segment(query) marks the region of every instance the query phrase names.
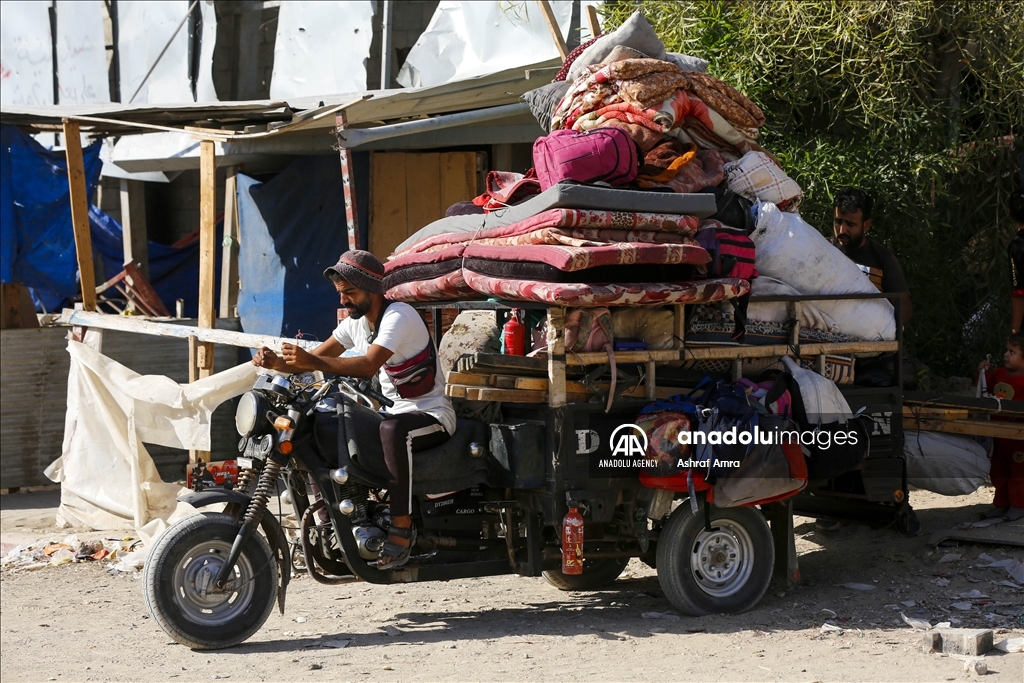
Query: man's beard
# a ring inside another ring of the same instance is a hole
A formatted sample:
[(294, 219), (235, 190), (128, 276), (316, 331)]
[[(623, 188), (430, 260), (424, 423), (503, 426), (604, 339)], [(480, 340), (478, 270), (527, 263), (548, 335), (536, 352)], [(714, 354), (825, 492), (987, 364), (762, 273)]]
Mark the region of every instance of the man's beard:
[(364, 302), (357, 305), (347, 305), (346, 308), (349, 312), (349, 316), (354, 319), (361, 319), (369, 310), (371, 302)]
[(866, 238), (863, 234), (856, 240), (847, 235), (843, 235), (838, 238), (841, 246), (845, 249), (857, 249), (864, 245)]

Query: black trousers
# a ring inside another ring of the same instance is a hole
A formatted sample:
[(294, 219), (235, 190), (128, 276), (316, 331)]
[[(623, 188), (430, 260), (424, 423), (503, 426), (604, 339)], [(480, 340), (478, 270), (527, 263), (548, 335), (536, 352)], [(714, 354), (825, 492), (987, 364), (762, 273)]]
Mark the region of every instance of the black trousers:
[(385, 460), (390, 473), (389, 487), (391, 515), (396, 516), (411, 514), (412, 496), (412, 452), (435, 447), (445, 442), (449, 437), (448, 432), (435, 417), (423, 412), (417, 411), (388, 416), (380, 425), (380, 434)]

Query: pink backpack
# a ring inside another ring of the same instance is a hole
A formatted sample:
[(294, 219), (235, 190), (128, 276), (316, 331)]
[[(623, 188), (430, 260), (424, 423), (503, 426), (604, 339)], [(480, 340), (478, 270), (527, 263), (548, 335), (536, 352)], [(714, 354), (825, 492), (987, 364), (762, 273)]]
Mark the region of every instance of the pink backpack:
[(583, 132), (568, 130), (557, 130), (536, 140), (533, 149), (533, 157), (536, 173), (543, 191), (561, 181), (568, 180), (583, 182), (603, 181), (613, 185), (623, 185), (633, 180), (637, 175), (642, 158), (634, 141), (623, 129), (613, 126), (607, 126)]

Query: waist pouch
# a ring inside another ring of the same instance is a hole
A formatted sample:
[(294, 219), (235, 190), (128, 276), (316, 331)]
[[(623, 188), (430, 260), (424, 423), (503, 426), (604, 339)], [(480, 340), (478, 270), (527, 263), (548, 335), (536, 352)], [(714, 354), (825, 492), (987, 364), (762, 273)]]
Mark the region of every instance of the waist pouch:
[(424, 395), (433, 390), (436, 380), (437, 359), (434, 345), (431, 340), (425, 349), (406, 361), (393, 365), (384, 364), (383, 369), (399, 395), (402, 399), (413, 399)]

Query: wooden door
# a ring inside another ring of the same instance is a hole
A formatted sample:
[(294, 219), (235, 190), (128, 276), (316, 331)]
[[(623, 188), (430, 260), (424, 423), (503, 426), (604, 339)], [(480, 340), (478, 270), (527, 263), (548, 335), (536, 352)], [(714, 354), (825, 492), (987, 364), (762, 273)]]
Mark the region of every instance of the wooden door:
[(383, 261), (391, 254), (394, 248), (419, 229), (443, 216), (446, 208), (457, 202), (471, 199), (483, 190), (478, 185), (479, 169), (487, 168), (481, 152), (420, 153), (373, 152), (370, 159), (370, 205), (369, 250)]

